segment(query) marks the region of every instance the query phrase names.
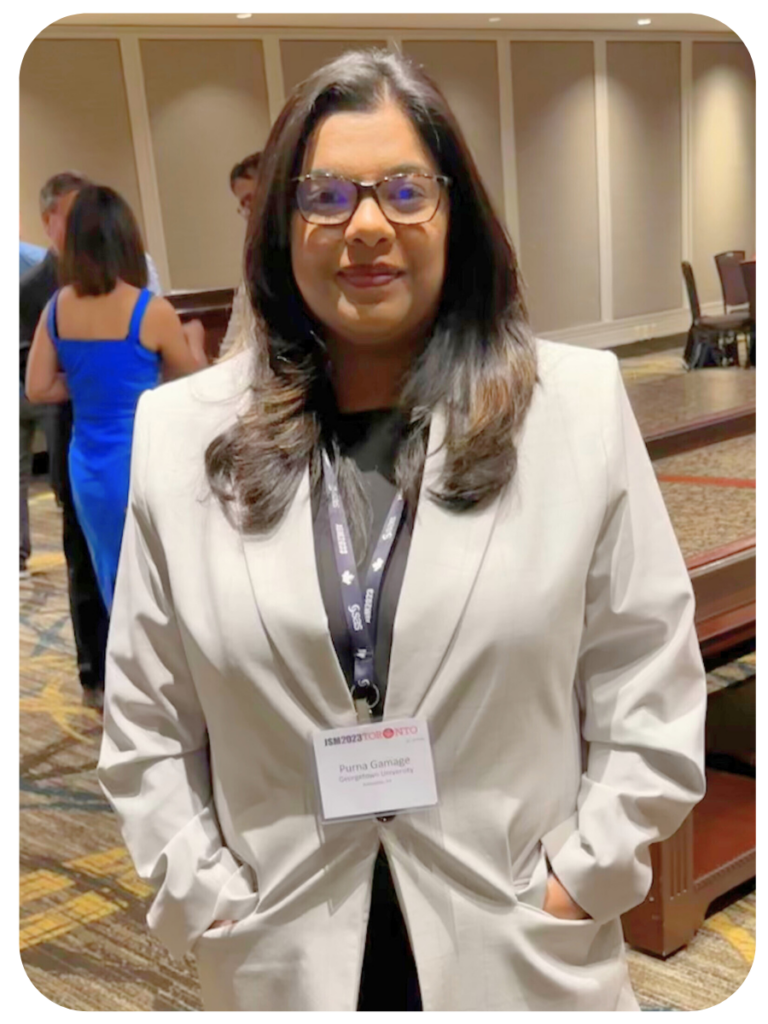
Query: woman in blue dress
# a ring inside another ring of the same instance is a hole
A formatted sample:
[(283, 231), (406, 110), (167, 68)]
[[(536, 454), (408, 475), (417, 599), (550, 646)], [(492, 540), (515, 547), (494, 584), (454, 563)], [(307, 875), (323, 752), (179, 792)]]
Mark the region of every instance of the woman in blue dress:
[(120, 195), (105, 186), (87, 186), (80, 191), (70, 211), (60, 269), (60, 290), (55, 293), (41, 316), (29, 355), (25, 390), (31, 402), (72, 402), (74, 424), (69, 453), (70, 480), (77, 515), (86, 538), (104, 603), (110, 611), (128, 498), (131, 446), (135, 411), (141, 392), (155, 387), (161, 379), (191, 373), (207, 363), (199, 334), (186, 334), (172, 304), (147, 290), (147, 267), (140, 231), (131, 209)]

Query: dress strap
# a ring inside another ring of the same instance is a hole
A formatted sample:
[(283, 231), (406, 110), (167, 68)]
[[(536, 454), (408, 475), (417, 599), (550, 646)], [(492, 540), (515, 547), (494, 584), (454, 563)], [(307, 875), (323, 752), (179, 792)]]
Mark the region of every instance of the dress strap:
[(141, 323), (148, 304), (153, 297), (153, 294), (148, 288), (143, 288), (136, 302), (131, 319), (126, 340), (133, 339), (138, 341)]
[(56, 290), (50, 300), (48, 308), (47, 326), (48, 334), (52, 341), (59, 341), (57, 330), (57, 304), (60, 291)]

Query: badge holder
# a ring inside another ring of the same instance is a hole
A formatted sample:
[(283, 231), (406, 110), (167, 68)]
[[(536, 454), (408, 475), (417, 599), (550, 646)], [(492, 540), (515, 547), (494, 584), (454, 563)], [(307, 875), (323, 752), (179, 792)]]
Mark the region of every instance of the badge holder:
[(323, 823), (371, 819), (387, 821), (400, 814), (429, 808), (437, 804), (438, 798), (431, 745), (427, 722), (419, 719), (372, 720), (366, 724), (318, 732), (312, 737), (317, 785), (320, 799), (320, 816)]

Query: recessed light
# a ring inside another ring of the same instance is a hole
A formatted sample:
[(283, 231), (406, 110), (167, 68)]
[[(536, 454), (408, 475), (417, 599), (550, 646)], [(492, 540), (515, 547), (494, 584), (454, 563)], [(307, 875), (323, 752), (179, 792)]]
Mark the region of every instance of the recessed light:
[(247, 19), (252, 17), (252, 13), (245, 13), (243, 14), (238, 14), (237, 13), (236, 18), (241, 19)]
[(650, 25), (651, 23), (651, 19), (638, 19), (637, 24), (641, 26)]
[(502, 19), (499, 17), (490, 17), (489, 20), (489, 22), (498, 22)]

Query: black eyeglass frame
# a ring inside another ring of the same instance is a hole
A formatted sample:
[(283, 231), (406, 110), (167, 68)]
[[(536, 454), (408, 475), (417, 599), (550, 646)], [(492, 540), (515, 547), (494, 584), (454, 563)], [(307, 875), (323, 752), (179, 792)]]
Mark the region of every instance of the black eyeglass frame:
[(438, 201), (432, 214), (423, 221), (393, 221), (384, 210), (378, 195), (378, 187), (387, 182), (407, 178), (426, 178), (435, 181), (447, 190), (452, 183), (452, 179), (444, 175), (435, 175), (425, 172), (404, 172), (384, 177), (375, 182), (365, 182), (342, 175), (327, 173), (320, 174), (310, 173), (291, 179), (293, 183), (299, 184), (305, 181), (342, 180), (355, 185), (357, 192), (357, 198), (348, 217), (343, 220), (324, 224), (320, 222), (309, 220), (302, 210), (297, 200), (296, 206), (302, 218), (306, 222), (317, 226), (338, 227), (347, 224), (353, 217), (363, 198), (372, 193), (381, 212), (390, 223), (402, 226), (417, 225), (428, 223), (434, 218), (440, 206), (441, 192), (438, 197)]

